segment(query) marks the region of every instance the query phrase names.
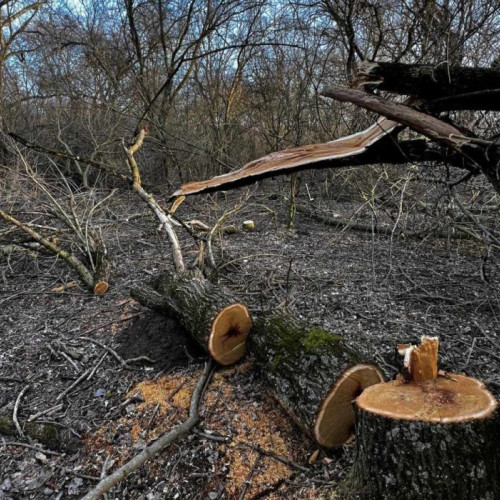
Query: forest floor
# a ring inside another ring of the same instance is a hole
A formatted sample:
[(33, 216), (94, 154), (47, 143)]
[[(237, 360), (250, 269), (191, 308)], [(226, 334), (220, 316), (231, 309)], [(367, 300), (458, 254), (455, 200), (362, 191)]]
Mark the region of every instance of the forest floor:
[[(174, 321), (147, 310), (129, 297), (130, 287), (146, 282), (172, 265), (167, 240), (156, 232), (157, 222), (132, 194), (116, 196), (98, 222), (114, 265), (111, 286), (106, 295), (95, 297), (77, 286), (60, 292), (52, 290), (75, 279), (69, 267), (45, 253), (14, 253), (0, 258), (0, 499), (77, 498), (167, 430), (186, 419), (192, 390), (203, 370), (206, 357)], [(284, 303), (309, 322), (344, 336), (345, 340), (379, 361), (388, 378), (396, 375), (392, 364), (387, 362), (397, 343), (418, 342), (422, 334), (438, 336), (441, 342), (440, 361), (442, 369), (481, 378), (495, 395), (500, 395), (500, 265), (495, 256), (485, 259), (479, 244), (470, 240), (440, 239), (432, 236), (416, 239), (377, 233), (328, 226), (302, 211), (297, 212), (293, 230), (287, 229), (288, 207), (280, 194), (268, 194), (273, 183), (253, 194), (227, 222), (239, 227), (245, 219), (255, 220), (256, 231), (221, 235), (214, 240), (220, 280), (248, 304), (253, 314)], [(180, 499), (335, 498), (335, 490), (347, 472), (353, 456), (354, 442), (332, 452), (317, 449), (272, 399), (248, 357), (235, 366), (217, 370), (205, 394), (196, 431), (178, 441), (115, 487), (107, 498), (148, 499)], [(196, 218), (210, 225), (237, 204), (242, 192), (187, 199), (177, 212), (185, 220)], [(360, 204), (298, 197), (299, 205), (334, 220), (337, 216), (349, 220)], [(181, 240), (187, 262), (194, 262), (197, 250), (190, 236), (182, 233)], [(18, 435), (11, 421), (17, 403), (17, 416), (24, 428), (25, 437)], [(356, 222), (373, 223), (369, 215), (356, 215)], [(122, 362), (145, 355), (155, 361)], [(377, 222), (392, 228), (390, 220)], [(30, 425), (26, 421), (43, 411)]]

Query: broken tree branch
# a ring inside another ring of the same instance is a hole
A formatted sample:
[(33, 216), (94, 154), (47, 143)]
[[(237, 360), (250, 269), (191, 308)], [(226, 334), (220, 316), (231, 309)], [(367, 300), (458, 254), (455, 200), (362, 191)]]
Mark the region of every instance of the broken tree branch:
[(34, 240), (42, 245), (56, 255), (60, 257), (71, 267), (76, 271), (82, 281), (90, 290), (94, 291), (94, 277), (84, 264), (73, 254), (71, 254), (60, 248), (55, 244), (42, 236), (38, 233), (26, 225), (0, 209), (0, 217), (19, 228), (30, 236)]
[(161, 223), (161, 227), (165, 230), (172, 246), (172, 254), (175, 267), (178, 273), (183, 273), (185, 270), (181, 249), (175, 232), (172, 225), (170, 215), (165, 212), (150, 193), (146, 192), (142, 186), (141, 181), (139, 167), (133, 155), (141, 148), (147, 132), (146, 127), (143, 127), (130, 146), (123, 146), (126, 154), (133, 181), (132, 187), (137, 193), (149, 206)]
[(381, 97), (369, 94), (363, 91), (337, 86), (333, 86), (324, 90), (320, 95), (342, 102), (349, 102), (368, 110), (379, 114), (404, 125), (407, 126), (433, 140), (441, 142), (454, 149), (458, 149), (462, 145), (469, 142), (457, 128), (437, 118), (404, 105), (389, 101)]
[[(500, 80), (500, 70), (496, 68), (487, 68), (452, 66), (445, 64), (432, 65), (428, 64), (407, 64), (391, 62), (382, 62), (364, 61), (360, 66), (352, 86), (357, 87), (374, 87), (380, 90), (406, 95), (416, 96), (425, 100), (432, 100), (445, 97), (457, 96), (461, 94), (477, 93), (494, 89), (498, 89)], [(489, 104), (485, 109), (499, 109), (500, 104), (489, 97)], [(477, 109), (462, 107), (458, 109)], [(478, 101), (485, 105), (486, 101)], [(452, 107), (446, 109), (457, 109)]]

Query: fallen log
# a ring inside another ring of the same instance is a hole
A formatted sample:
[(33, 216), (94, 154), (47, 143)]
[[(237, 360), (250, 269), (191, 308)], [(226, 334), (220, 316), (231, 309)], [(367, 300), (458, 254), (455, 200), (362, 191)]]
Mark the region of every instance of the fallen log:
[[(58, 427), (56, 423), (48, 423), (24, 421), (21, 424), (23, 431), (30, 439), (35, 440), (52, 450), (56, 450), (73, 451), (78, 447), (79, 441), (66, 427)], [(0, 415), (0, 434), (7, 436), (18, 436), (18, 432), (13, 418), (9, 415)]]
[(367, 387), (385, 380), (382, 373), (375, 365), (364, 363), (357, 354), (346, 346), (340, 336), (331, 334), (319, 328), (309, 327), (285, 310), (277, 309), (263, 313), (257, 320), (249, 340), (249, 346), (256, 366), (273, 390), (273, 395), (299, 426), (315, 439), (320, 445), (330, 449), (341, 446), (351, 437), (354, 420), (352, 400)]
[(237, 361), (245, 354), (247, 337), (252, 325), (252, 320), (247, 307), (233, 296), (231, 292), (224, 288), (216, 285), (205, 279), (200, 274), (186, 273), (181, 274), (171, 273), (163, 273), (152, 286), (145, 285), (132, 289), (131, 293), (132, 297), (143, 305), (175, 319), (203, 346), (216, 361), (223, 365), (229, 365)]
[(95, 261), (94, 284), (93, 290), (95, 295), (100, 295), (105, 294), (109, 287), (110, 278), (111, 274), (111, 262), (104, 248), (99, 250), (94, 253)]
[(407, 349), (405, 357), (406, 381), (402, 377), (398, 380), (371, 386), (359, 396), (356, 402), (356, 455), (354, 465), (343, 487), (345, 498), (390, 499), (415, 499), (434, 498), (454, 500), (500, 498), (500, 477), (498, 470), (500, 450), (494, 436), (499, 436), (499, 419), (494, 417), (498, 402), (482, 383), (472, 378), (454, 374), (437, 374), (437, 339), (424, 338), (420, 347)]

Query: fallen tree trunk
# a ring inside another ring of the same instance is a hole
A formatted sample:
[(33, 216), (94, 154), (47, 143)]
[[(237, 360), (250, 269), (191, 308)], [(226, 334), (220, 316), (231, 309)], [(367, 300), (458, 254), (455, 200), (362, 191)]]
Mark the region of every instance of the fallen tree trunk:
[(272, 388), (275, 397), (300, 427), (315, 439), (322, 447), (333, 448), (343, 445), (351, 436), (354, 417), (351, 401), (368, 386), (383, 381), (383, 374), (375, 365), (363, 363), (359, 356), (345, 345), (340, 336), (333, 335), (319, 328), (307, 326), (285, 310), (278, 309), (263, 313), (257, 320), (251, 335), (249, 348), (254, 358), (255, 365)]
[(424, 338), (420, 348), (410, 348), (410, 353), (405, 356), (406, 382), (402, 379), (371, 386), (356, 400), (356, 455), (354, 465), (343, 487), (343, 498), (392, 499), (414, 499), (437, 498), (445, 500), (488, 499), (500, 498), (500, 477), (498, 473), (500, 450), (494, 436), (498, 436), (500, 420), (494, 417), (497, 402), (480, 381), (460, 375), (448, 374), (437, 376), (437, 339)]
[(246, 306), (235, 298), (227, 289), (215, 285), (198, 274), (185, 273), (181, 275), (172, 273), (163, 273), (152, 286), (135, 287), (131, 292), (132, 297), (145, 306), (176, 319), (210, 354), (216, 361), (223, 365), (228, 365), (236, 362), (245, 354), (247, 337), (252, 325), (252, 319)]
[[(73, 436), (69, 430), (63, 427), (58, 427), (56, 424), (24, 421), (21, 424), (24, 434), (46, 446), (52, 450), (59, 450), (72, 451), (76, 449), (80, 441)], [(18, 432), (14, 421), (11, 416), (5, 415), (0, 415), (0, 434), (10, 436), (18, 436)]]

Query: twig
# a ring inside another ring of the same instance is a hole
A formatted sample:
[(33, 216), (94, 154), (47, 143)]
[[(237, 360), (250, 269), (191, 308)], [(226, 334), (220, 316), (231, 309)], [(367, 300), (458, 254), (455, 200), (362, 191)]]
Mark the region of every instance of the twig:
[(101, 481), (106, 476), (106, 472), (107, 472), (110, 455), (108, 454), (102, 466), (100, 477)]
[(60, 352), (60, 353), (73, 367), (77, 373), (81, 373), (81, 370), (75, 362), (63, 351)]
[(102, 356), (98, 362), (91, 371), (87, 378), (87, 381), (91, 379), (95, 374), (97, 370), (100, 366), (108, 354), (107, 350)]
[(473, 341), (471, 347), (469, 351), (467, 359), (464, 366), (467, 366), (469, 363), (475, 346), (477, 338), (475, 337), (474, 336)]
[(243, 441), (239, 443), (239, 444), (250, 448), (264, 455), (272, 458), (290, 467), (303, 472), (309, 472), (309, 469), (287, 459), (269, 450), (266, 450), (257, 445), (255, 445)]
[(23, 447), (28, 449), (32, 449), (40, 452), (46, 455), (60, 456), (62, 454), (57, 452), (41, 448), (37, 446), (28, 444), (27, 443), (17, 442), (6, 442), (4, 441), (1, 445), (5, 447), (10, 446)]
[(255, 460), (252, 467), (249, 472), (244, 482), (244, 485), (240, 494), (238, 497), (238, 500), (244, 500), (244, 498), (251, 483), (251, 480), (253, 476), (254, 475), (258, 465), (261, 460), (263, 455), (259, 452), (258, 453), (257, 457)]
[(141, 360), (145, 360), (151, 363), (157, 362), (145, 356), (142, 356), (138, 358), (133, 358), (130, 360), (124, 360), (115, 350), (99, 341), (95, 339), (88, 337), (78, 337), (79, 339), (88, 341), (97, 345), (109, 352), (121, 365), (124, 368), (132, 370), (134, 368), (129, 366), (129, 362), (135, 362)]
[(63, 403), (60, 403), (60, 404), (39, 412), (35, 414), (30, 416), (27, 421), (31, 422), (43, 416), (49, 415), (63, 408)]
[(157, 440), (142, 451), (128, 462), (107, 477), (103, 479), (89, 492), (83, 498), (83, 500), (96, 500), (106, 493), (116, 484), (124, 479), (130, 474), (156, 455), (167, 446), (187, 433), (197, 424), (199, 417), (198, 407), (205, 388), (209, 382), (213, 373), (216, 364), (212, 359), (206, 366), (206, 367), (195, 388), (192, 395), (188, 419), (170, 431), (164, 434)]
[(160, 405), (160, 403), (157, 403), (150, 419), (149, 420), (148, 424), (146, 425), (145, 432), (147, 433), (149, 430), (159, 409)]
[(58, 401), (64, 397), (66, 395), (74, 388), (87, 378), (91, 370), (87, 370), (76, 380), (72, 384), (56, 397), (56, 401)]
[(227, 443), (233, 439), (229, 436), (222, 436), (210, 434), (194, 429), (193, 433), (198, 436), (205, 439), (217, 442)]
[(24, 437), (24, 434), (22, 430), (18, 420), (17, 415), (21, 400), (24, 395), (28, 390), (30, 387), (30, 385), (26, 385), (21, 391), (18, 396), (16, 400), (13, 412), (13, 414), (12, 418), (17, 430), (20, 437)]

